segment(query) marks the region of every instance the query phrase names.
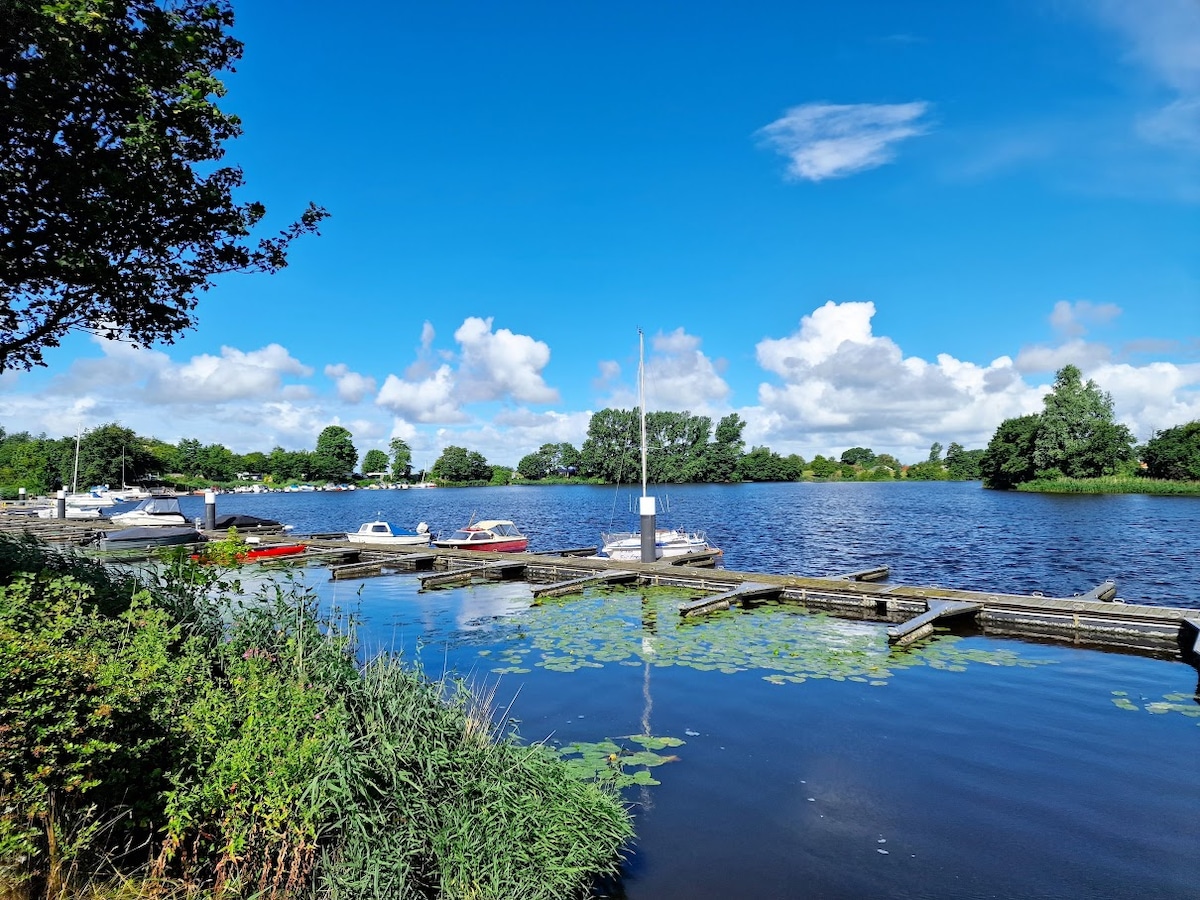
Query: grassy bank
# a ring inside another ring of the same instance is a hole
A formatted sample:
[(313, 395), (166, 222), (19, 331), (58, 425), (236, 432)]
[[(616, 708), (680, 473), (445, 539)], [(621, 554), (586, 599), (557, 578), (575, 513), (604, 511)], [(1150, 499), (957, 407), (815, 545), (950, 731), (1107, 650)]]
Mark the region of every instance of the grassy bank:
[(389, 656), (358, 665), (350, 627), (318, 618), (313, 596), (298, 587), (278, 583), (238, 604), (220, 569), (176, 560), (152, 580), (125, 577), (87, 560), (0, 537), (0, 876), (0, 897), (226, 897), (563, 898), (584, 894), (597, 876), (614, 873), (631, 832), (629, 817), (611, 785), (580, 780), (552, 753), (495, 733), (487, 702), (459, 684), (433, 682)]
[(1114, 475), (1087, 479), (1060, 478), (1035, 480), (1018, 485), (1015, 490), (1029, 492), (1087, 494), (1133, 493), (1159, 495), (1189, 495), (1200, 496), (1200, 482), (1161, 480), (1135, 476)]

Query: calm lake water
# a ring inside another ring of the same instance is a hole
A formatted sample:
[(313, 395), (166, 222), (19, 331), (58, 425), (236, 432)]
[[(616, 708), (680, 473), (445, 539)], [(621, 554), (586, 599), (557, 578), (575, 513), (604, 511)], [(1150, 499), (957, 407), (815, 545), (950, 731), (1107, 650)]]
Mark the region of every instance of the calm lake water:
[[(528, 585), (506, 582), (424, 592), (411, 574), (331, 583), (319, 567), (304, 571), (326, 605), (361, 616), (363, 651), (397, 650), (435, 676), (455, 673), (496, 694), (498, 714), (525, 738), (560, 746), (611, 739), (627, 754), (641, 749), (629, 736), (648, 734), (680, 740), (669, 761), (648, 770), (660, 784), (626, 789), (639, 832), (620, 882), (602, 893), (631, 900), (715, 898), (1196, 898), (1195, 858), (1200, 839), (1200, 721), (1196, 668), (1180, 661), (989, 637), (940, 634), (911, 650), (889, 650), (883, 624), (843, 621), (774, 603), (684, 622), (675, 610), (684, 595), (667, 589), (597, 591), (533, 606)], [(1200, 501), (1188, 498), (1058, 497), (985, 492), (976, 484), (790, 484), (671, 488), (668, 522), (704, 528), (726, 552), (727, 568), (820, 575), (888, 564), (894, 581), (1070, 595), (1112, 576), (1126, 601), (1200, 607)], [(605, 488), (519, 488), (218, 497), (218, 512), (247, 512), (293, 523), (298, 532), (348, 530), (375, 516), (449, 531), (472, 516), (511, 518), (530, 533), (534, 550), (596, 544), (599, 530), (633, 525), (627, 497)], [(188, 498), (184, 510), (199, 516), (203, 501)]]

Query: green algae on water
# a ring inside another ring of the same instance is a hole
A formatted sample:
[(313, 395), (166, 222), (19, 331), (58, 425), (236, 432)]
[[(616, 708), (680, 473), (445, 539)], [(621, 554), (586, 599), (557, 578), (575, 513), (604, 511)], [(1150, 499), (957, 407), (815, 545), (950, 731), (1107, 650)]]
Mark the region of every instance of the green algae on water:
[(535, 667), (564, 674), (611, 664), (662, 667), (677, 666), (726, 674), (760, 672), (765, 680), (777, 684), (798, 684), (813, 679), (856, 682), (875, 687), (885, 686), (898, 670), (922, 666), (952, 672), (964, 671), (971, 665), (1036, 667), (1048, 661), (1021, 657), (1015, 649), (964, 647), (962, 639), (942, 632), (914, 647), (901, 650), (888, 646), (885, 629), (878, 624), (844, 620), (789, 604), (768, 603), (753, 608), (724, 610), (701, 619), (682, 619), (678, 613), (678, 603), (695, 593), (679, 588), (650, 587), (642, 590), (594, 589), (573, 597), (546, 599), (508, 619), (497, 620), (494, 631), (478, 637), (500, 647), (494, 651), (495, 673), (518, 672)]

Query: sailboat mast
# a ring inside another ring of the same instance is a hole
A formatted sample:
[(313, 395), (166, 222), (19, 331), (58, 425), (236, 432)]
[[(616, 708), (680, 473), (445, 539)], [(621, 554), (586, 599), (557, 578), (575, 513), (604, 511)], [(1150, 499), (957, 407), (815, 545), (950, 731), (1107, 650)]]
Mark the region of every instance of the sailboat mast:
[(639, 328), (639, 358), (638, 381), (640, 416), (640, 439), (642, 496), (645, 497), (647, 493), (647, 450), (646, 427), (645, 398), (644, 340), (643, 331)]
[(78, 477), (79, 455), (81, 434), (81, 430), (77, 430), (77, 439), (75, 451), (74, 466), (72, 486), (72, 493), (77, 493), (78, 489)]

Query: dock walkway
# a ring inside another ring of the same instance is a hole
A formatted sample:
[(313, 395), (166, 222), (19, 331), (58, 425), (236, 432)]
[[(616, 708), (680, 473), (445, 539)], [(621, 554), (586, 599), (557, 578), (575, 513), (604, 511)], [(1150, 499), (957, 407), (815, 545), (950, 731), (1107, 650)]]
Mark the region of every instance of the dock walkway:
[[(582, 592), (590, 587), (621, 583), (679, 587), (709, 594), (680, 604), (680, 615), (688, 617), (760, 602), (792, 603), (842, 617), (889, 624), (889, 642), (901, 646), (922, 639), (938, 624), (977, 628), (985, 633), (1050, 639), (1156, 653), (1175, 652), (1200, 662), (1200, 609), (1121, 603), (1110, 580), (1075, 598), (886, 584), (886, 566), (820, 578), (714, 569), (710, 558), (664, 560), (652, 563), (607, 560), (587, 553), (595, 548), (570, 548), (549, 553), (501, 553), (422, 547), (374, 547), (321, 536), (281, 535), (260, 537), (261, 542), (306, 542), (307, 553), (286, 559), (290, 562), (327, 564), (333, 579), (376, 577), (388, 573), (417, 572), (423, 590), (476, 579), (522, 579), (530, 582), (535, 601)], [(84, 545), (97, 533), (95, 521), (40, 519), (26, 514), (0, 511), (0, 532), (27, 533), (45, 542), (75, 547), (90, 555), (96, 551)]]

